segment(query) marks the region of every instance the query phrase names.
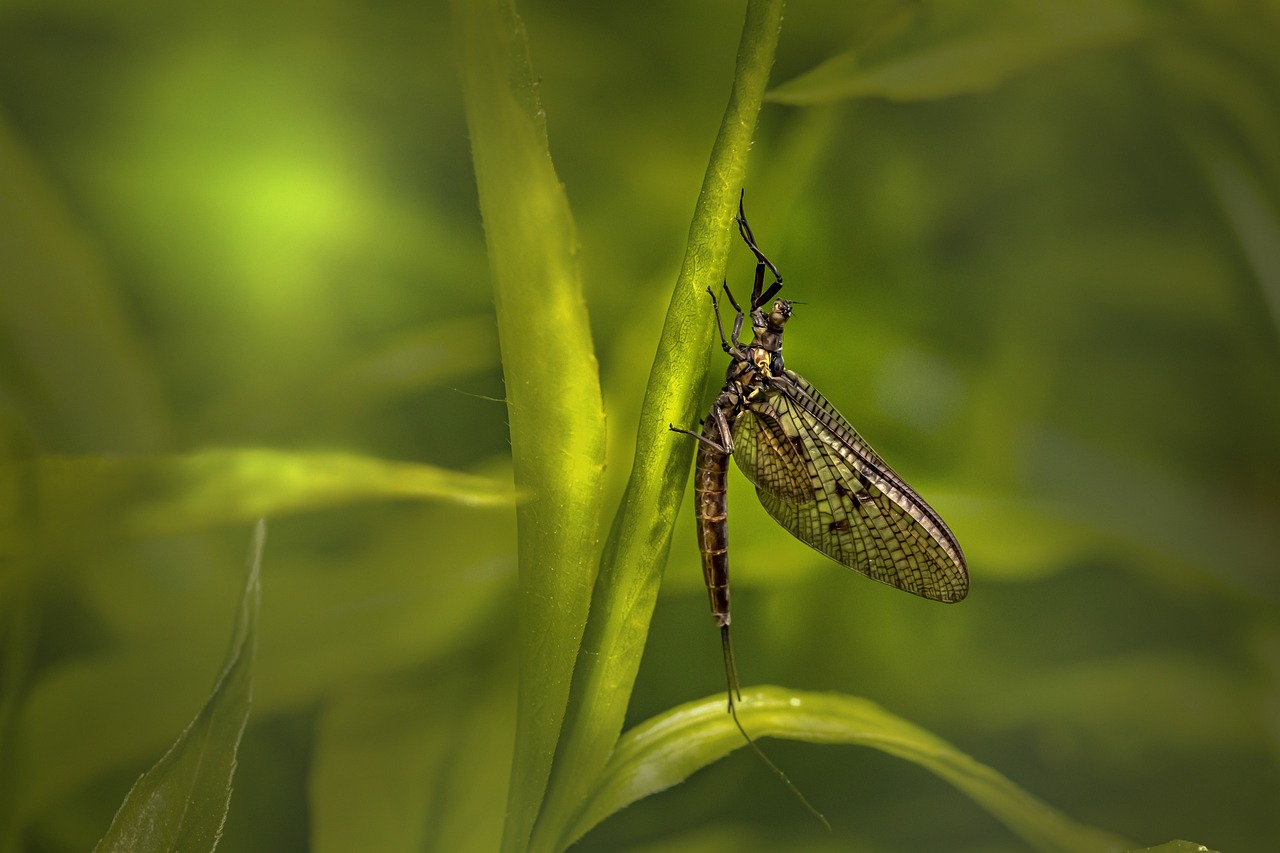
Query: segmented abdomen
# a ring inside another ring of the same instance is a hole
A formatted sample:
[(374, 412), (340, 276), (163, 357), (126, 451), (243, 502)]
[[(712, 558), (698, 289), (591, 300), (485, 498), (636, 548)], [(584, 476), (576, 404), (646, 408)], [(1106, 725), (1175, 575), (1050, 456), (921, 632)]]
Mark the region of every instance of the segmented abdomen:
[(727, 626), (730, 621), (729, 594), (729, 573), (727, 551), (727, 479), (729, 455), (721, 450), (729, 439), (721, 435), (714, 408), (702, 427), (703, 440), (698, 442), (694, 481), (698, 537), (704, 578), (708, 591), (712, 613), (719, 627)]

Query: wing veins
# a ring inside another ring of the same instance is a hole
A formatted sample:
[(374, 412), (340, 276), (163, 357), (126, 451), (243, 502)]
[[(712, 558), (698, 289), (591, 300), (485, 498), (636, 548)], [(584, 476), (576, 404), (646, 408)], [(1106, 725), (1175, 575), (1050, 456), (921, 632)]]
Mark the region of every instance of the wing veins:
[(967, 574), (958, 544), (938, 515), (868, 446), (848, 423), (808, 382), (788, 369), (760, 399), (752, 400), (739, 422), (743, 443), (734, 447), (739, 466), (756, 486), (759, 498), (772, 517), (802, 541), (836, 561), (875, 579), (928, 598), (955, 602), (967, 593)]
[(778, 389), (805, 414), (823, 428), (818, 431), (824, 442), (850, 463), (858, 474), (870, 481), (917, 521), (941, 544), (955, 564), (964, 570), (965, 562), (958, 542), (939, 514), (882, 459), (835, 408), (805, 379), (788, 368), (783, 377), (775, 380)]

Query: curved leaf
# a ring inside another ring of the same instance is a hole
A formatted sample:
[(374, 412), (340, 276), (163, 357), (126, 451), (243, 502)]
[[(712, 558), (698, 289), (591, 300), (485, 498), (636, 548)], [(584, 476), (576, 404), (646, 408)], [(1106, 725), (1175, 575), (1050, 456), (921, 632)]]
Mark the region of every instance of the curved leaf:
[(248, 575), (226, 662), (204, 707), (165, 755), (135, 783), (95, 850), (129, 853), (160, 851), (211, 851), (216, 848), (229, 805), (237, 751), (250, 709), (260, 590), (259, 574), (266, 532), (266, 520), (258, 520), (250, 552)]
[[(958, 788), (1036, 849), (1043, 851), (1120, 851), (1132, 846), (1108, 833), (1074, 823), (991, 768), (980, 763), (939, 738), (863, 699), (847, 695), (795, 692), (769, 685), (742, 691), (744, 701), (739, 707), (740, 722), (755, 737), (770, 736), (816, 743), (870, 746), (920, 765)], [(624, 734), (570, 835), (575, 840), (610, 814), (639, 799), (678, 783), (746, 743), (726, 712), (722, 694), (681, 706), (650, 719)]]

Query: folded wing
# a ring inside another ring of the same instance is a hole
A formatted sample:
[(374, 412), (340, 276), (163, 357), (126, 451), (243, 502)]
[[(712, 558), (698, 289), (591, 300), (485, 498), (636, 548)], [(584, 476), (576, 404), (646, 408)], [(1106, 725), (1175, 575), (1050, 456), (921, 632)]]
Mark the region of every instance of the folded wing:
[(967, 594), (968, 578), (963, 555), (954, 536), (936, 512), (881, 459), (825, 398), (800, 376), (789, 369), (753, 398), (734, 426), (734, 456), (740, 468), (754, 485), (765, 509), (797, 538), (834, 560), (869, 577), (923, 597), (946, 602), (960, 601)]

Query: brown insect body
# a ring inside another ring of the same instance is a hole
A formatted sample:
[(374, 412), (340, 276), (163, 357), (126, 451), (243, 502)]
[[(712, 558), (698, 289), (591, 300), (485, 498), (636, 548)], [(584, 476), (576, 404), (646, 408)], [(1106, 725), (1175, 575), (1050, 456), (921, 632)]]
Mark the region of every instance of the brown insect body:
[[(964, 598), (968, 587), (967, 569), (959, 544), (939, 515), (879, 457), (837, 410), (802, 377), (785, 367), (782, 352), (784, 328), (792, 313), (792, 302), (777, 298), (766, 312), (763, 308), (782, 286), (782, 276), (756, 245), (740, 205), (738, 223), (742, 237), (757, 259), (753, 290), (748, 307), (754, 337), (747, 345), (737, 340), (747, 316), (726, 285), (724, 291), (736, 313), (731, 335), (726, 337), (715, 294), (711, 294), (723, 350), (731, 357), (724, 385), (702, 426), (696, 460), (694, 485), (700, 555), (712, 613), (721, 632), (731, 712), (739, 689), (729, 636), (730, 610), (727, 520), (728, 458), (733, 456), (769, 514), (797, 538), (836, 561), (872, 578), (934, 601), (954, 602)], [(765, 289), (765, 270), (771, 271), (775, 280)]]

